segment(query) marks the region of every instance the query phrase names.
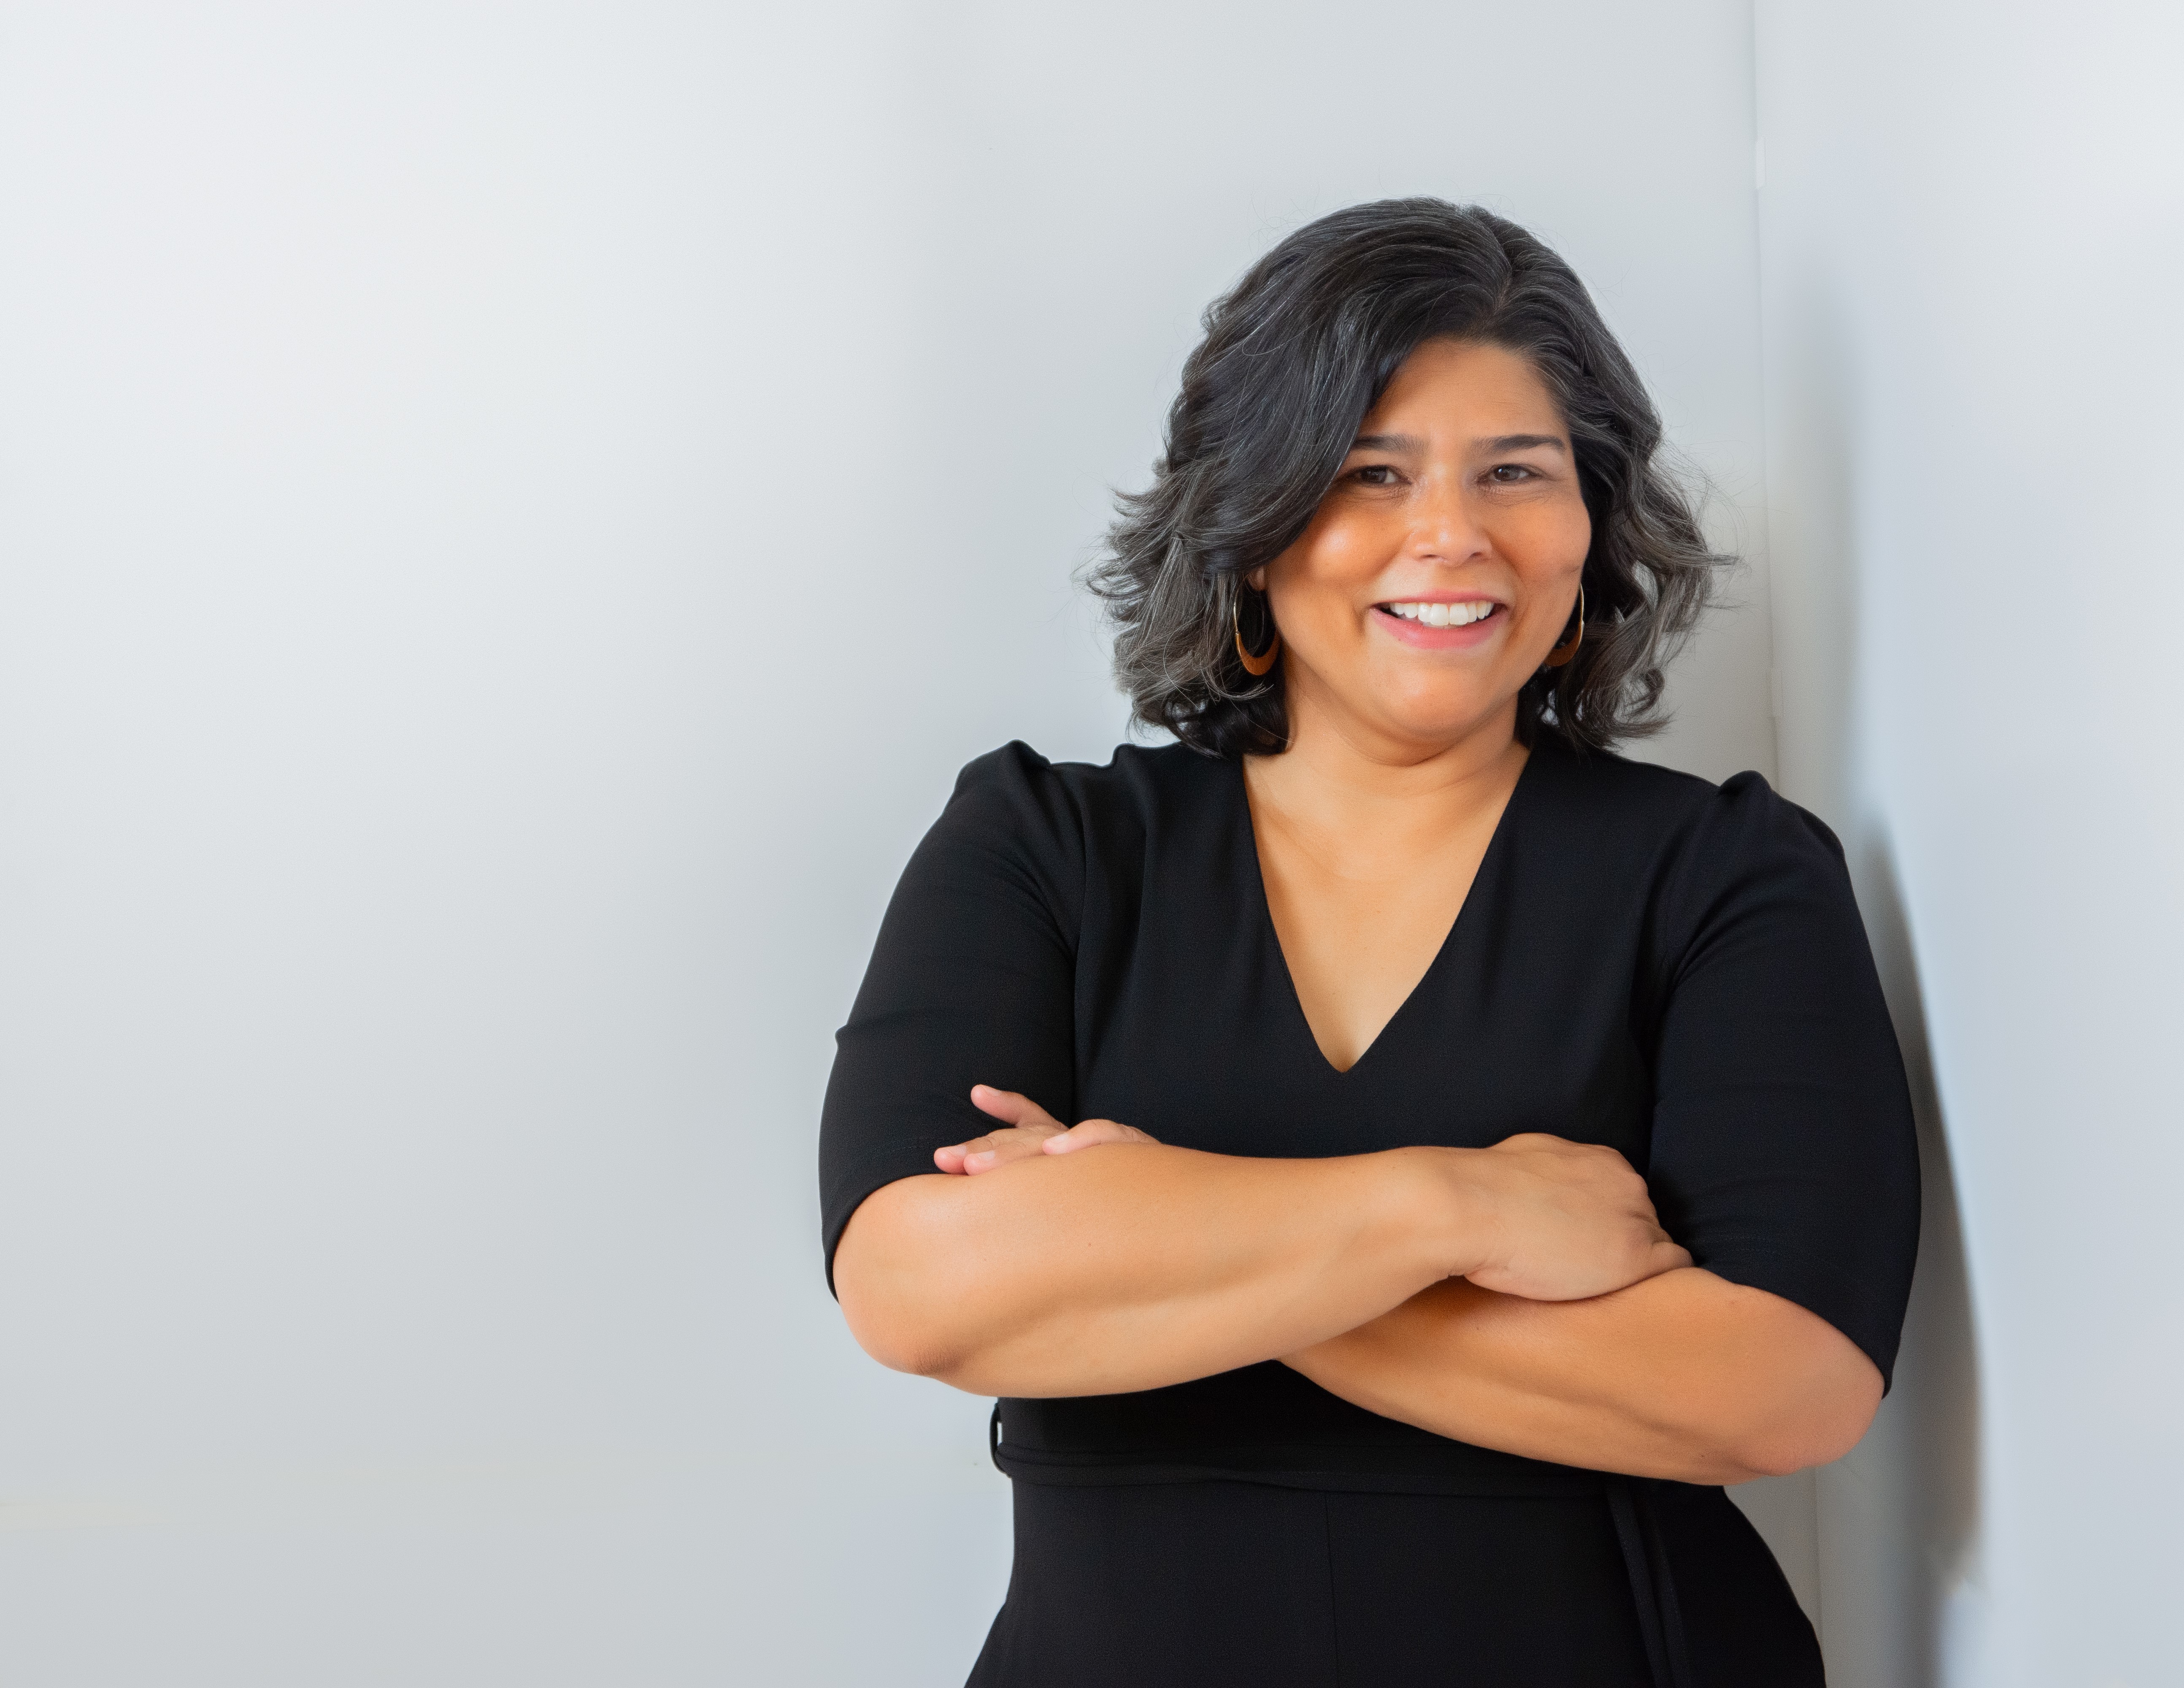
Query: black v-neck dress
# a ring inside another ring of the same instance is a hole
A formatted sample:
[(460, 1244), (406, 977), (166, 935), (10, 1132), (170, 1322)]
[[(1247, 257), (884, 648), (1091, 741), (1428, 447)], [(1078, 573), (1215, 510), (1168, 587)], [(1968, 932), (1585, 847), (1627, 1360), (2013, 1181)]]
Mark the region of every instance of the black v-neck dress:
[[(839, 1047), (824, 1108), (820, 1170), (827, 1261), (857, 1204), (885, 1183), (933, 1171), (933, 1150), (989, 1128), (967, 1095), (978, 1082), (1025, 1092), (1060, 1118), (1115, 1117), (1181, 1146), (1248, 1156), (1319, 1157), (1427, 1144), (1482, 1147), (1529, 1130), (1614, 1146), (1646, 1174), (1662, 1223), (1704, 1268), (1813, 1310), (1891, 1372), (1915, 1253), (1919, 1175), (1909, 1106), (1894, 1036), (1836, 839), (1754, 773), (1708, 782), (1543, 739), (1533, 750), (1446, 942), (1410, 997), (1346, 1073), (1324, 1061), (1301, 1011), (1268, 910), (1240, 765), (1177, 748), (1119, 749), (1110, 766), (1052, 765), (1018, 744), (972, 762), (900, 880)], [(1139, 1394), (1000, 1402), (994, 1457), (1015, 1480), (1018, 1540), (1009, 1596), (972, 1680), (980, 1685), (1172, 1684), (1786, 1685), (1819, 1682), (1818, 1649), (1770, 1555), (1718, 1488), (1621, 1479), (1468, 1446), (1368, 1412), (1271, 1362)]]

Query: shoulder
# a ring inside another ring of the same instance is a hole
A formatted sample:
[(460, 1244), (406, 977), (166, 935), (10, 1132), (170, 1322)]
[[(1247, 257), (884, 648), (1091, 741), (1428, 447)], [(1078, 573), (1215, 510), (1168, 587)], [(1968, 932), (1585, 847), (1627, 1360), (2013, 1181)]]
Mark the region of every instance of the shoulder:
[(1691, 774), (1606, 753), (1580, 754), (1557, 746), (1541, 745), (1534, 755), (1543, 761), (1537, 806), (1568, 825), (1590, 824), (1592, 836), (1606, 846), (1624, 852), (1721, 855), (1745, 850), (1781, 850), (1840, 863), (1843, 853), (1834, 834), (1818, 817), (1775, 792), (1764, 776), (1755, 771), (1742, 772), (1719, 784)]
[(1718, 785), (1699, 777), (1603, 753), (1580, 754), (1544, 744), (1526, 832), (1529, 846), (1555, 860), (1565, 873), (1583, 872), (1617, 895), (1645, 904), (1663, 938), (1680, 930), (1687, 935), (1731, 905), (1744, 909), (1785, 897), (1854, 908), (1841, 844), (1819, 817), (1779, 794), (1758, 772), (1743, 772)]
[(1203, 811), (1222, 777), (1225, 765), (1179, 744), (1153, 748), (1119, 745), (1108, 763), (1056, 762), (1017, 740), (966, 764), (930, 841), (1019, 861), (1055, 885), (1081, 880), (1089, 859), (1139, 854), (1147, 836), (1161, 827), (1162, 816)]
[(1103, 832), (1117, 824), (1143, 823), (1164, 807), (1192, 801), (1218, 777), (1223, 764), (1178, 744), (1156, 748), (1118, 745), (1107, 764), (1052, 761), (1021, 741), (1013, 741), (965, 765), (958, 777), (948, 811), (965, 821), (1033, 838)]

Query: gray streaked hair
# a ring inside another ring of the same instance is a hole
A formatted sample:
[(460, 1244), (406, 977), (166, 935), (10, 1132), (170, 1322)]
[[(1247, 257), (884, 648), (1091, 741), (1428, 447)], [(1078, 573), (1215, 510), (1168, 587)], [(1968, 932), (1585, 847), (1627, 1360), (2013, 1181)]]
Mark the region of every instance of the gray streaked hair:
[[(1205, 337), (1187, 359), (1150, 487), (1120, 496), (1106, 557), (1086, 575), (1115, 631), (1114, 669), (1139, 720), (1217, 757), (1282, 749), (1289, 739), (1280, 668), (1259, 679), (1244, 671), (1231, 629), (1246, 574), (1283, 553), (1302, 532), (1339, 471), (1360, 426), (1402, 362), (1427, 339), (1451, 337), (1496, 345), (1528, 359), (1558, 404), (1569, 431), (1593, 536), (1583, 571), (1587, 629), (1574, 660), (1534, 677), (1519, 694), (1518, 732), (1528, 744), (1543, 731), (1585, 750), (1659, 729), (1665, 667), (1708, 604), (1716, 571), (1734, 560), (1709, 550), (1686, 494), (1659, 462), (1663, 428), (1641, 380), (1570, 267), (1521, 227), (1482, 209), (1421, 197), (1354, 206), (1312, 222), (1284, 239), (1205, 314)], [(1245, 628), (1256, 649), (1265, 643), (1264, 627)]]

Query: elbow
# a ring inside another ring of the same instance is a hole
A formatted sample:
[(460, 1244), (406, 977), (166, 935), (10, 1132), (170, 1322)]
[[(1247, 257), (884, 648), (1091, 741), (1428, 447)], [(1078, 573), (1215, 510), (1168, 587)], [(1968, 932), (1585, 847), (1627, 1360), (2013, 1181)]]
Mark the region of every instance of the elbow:
[(1769, 1425), (1740, 1440), (1729, 1451), (1730, 1462), (1743, 1475), (1735, 1480), (1791, 1475), (1811, 1468), (1831, 1462), (1847, 1454), (1862, 1437), (1871, 1418), (1869, 1415), (1853, 1423), (1845, 1418), (1808, 1423), (1801, 1417), (1785, 1423)]
[(1862, 1439), (1877, 1412), (1881, 1392), (1878, 1375), (1861, 1356), (1858, 1360), (1867, 1375), (1829, 1379), (1827, 1386), (1798, 1392), (1770, 1403), (1769, 1409), (1745, 1416), (1723, 1440), (1722, 1451), (1727, 1462), (1744, 1474), (1741, 1480), (1771, 1476), (1786, 1476), (1843, 1457)]
[(850, 1294), (843, 1292), (844, 1310), (854, 1340), (867, 1356), (890, 1370), (946, 1382), (962, 1365), (963, 1355), (940, 1334), (919, 1321), (882, 1313), (861, 1317), (851, 1309)]
[(1722, 1471), (1713, 1481), (1730, 1482), (1787, 1475), (1839, 1459), (1857, 1445), (1872, 1423), (1883, 1393), (1882, 1376), (1870, 1358), (1836, 1328), (1803, 1307), (1761, 1290), (1725, 1284), (1724, 1340), (1687, 1379), (1692, 1425), (1709, 1461)]
[(952, 1383), (968, 1359), (963, 1333), (944, 1317), (938, 1317), (910, 1279), (916, 1275), (877, 1277), (868, 1270), (846, 1269), (838, 1260), (834, 1279), (839, 1303), (852, 1337), (868, 1357), (893, 1371)]
[(835, 1281), (840, 1304), (852, 1337), (867, 1356), (893, 1371), (952, 1383), (968, 1359), (962, 1334), (917, 1305), (917, 1296), (898, 1284), (878, 1285), (861, 1282), (856, 1273), (845, 1273), (838, 1263)]
[(927, 1180), (913, 1178), (877, 1192), (858, 1208), (838, 1245), (833, 1267), (833, 1286), (851, 1336), (869, 1357), (891, 1370), (948, 1381), (966, 1362), (964, 1334), (949, 1312), (963, 1303), (959, 1287), (947, 1283), (944, 1262), (961, 1256), (947, 1232), (945, 1202), (936, 1203), (919, 1186)]

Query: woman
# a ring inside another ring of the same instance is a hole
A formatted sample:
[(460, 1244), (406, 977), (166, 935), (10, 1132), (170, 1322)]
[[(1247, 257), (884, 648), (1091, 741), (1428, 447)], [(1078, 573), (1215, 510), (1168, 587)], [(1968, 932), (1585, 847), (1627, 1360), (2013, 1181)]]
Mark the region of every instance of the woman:
[(1720, 786), (1612, 755), (1613, 743), (1655, 725), (1664, 660), (1703, 606), (1714, 558), (1654, 459), (1661, 428), (1635, 374), (1568, 266), (1518, 227), (1480, 211), (1418, 199), (1352, 208), (1290, 237), (1216, 306), (1184, 374), (1154, 487), (1128, 501), (1101, 575), (1135, 711), (1180, 743), (1059, 766), (1016, 744), (972, 763), (903, 877), (841, 1045), (826, 1105), (821, 1165), (832, 1280), (856, 1339), (883, 1363), (998, 1397), (994, 1457), (1015, 1481), (1016, 1557), (1007, 1599), (971, 1679), (977, 1685), (1796, 1685), (1822, 1680), (1816, 1643), (1771, 1557), (1718, 1485), (1836, 1458), (1870, 1422), (1893, 1359), (1916, 1240), (1916, 1156), (1899, 1057), (1835, 839), (1752, 773)]

